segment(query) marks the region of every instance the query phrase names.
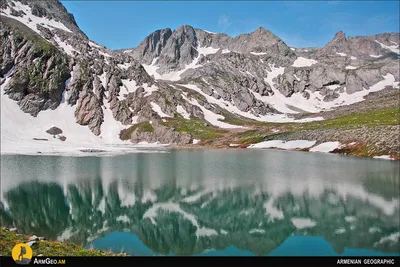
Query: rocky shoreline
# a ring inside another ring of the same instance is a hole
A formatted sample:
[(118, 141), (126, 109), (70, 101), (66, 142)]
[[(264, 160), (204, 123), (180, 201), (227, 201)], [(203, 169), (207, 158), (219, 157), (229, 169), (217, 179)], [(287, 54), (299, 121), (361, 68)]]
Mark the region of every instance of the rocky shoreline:
[[(400, 161), (400, 157), (396, 156), (384, 155), (379, 156), (371, 154), (363, 154), (361, 155), (358, 151), (359, 148), (364, 146), (360, 143), (348, 143), (350, 144), (345, 144), (340, 148), (334, 150), (330, 152), (320, 152), (326, 154), (337, 154), (345, 156), (349, 156), (366, 158), (377, 159), (384, 159), (391, 160)], [(249, 145), (244, 145), (234, 144), (230, 146), (228, 145), (174, 145), (169, 148), (176, 149), (218, 149), (225, 150), (230, 149), (235, 150), (240, 149), (244, 149), (249, 147)], [(259, 148), (266, 150), (281, 150), (297, 152), (296, 151), (306, 152), (310, 152), (309, 149), (285, 149), (274, 147), (267, 148)], [(297, 141), (295, 140), (286, 140), (289, 141)]]
[(86, 249), (81, 246), (72, 243), (68, 243), (48, 240), (44, 237), (39, 237), (35, 235), (28, 235), (20, 233), (17, 228), (12, 228), (2, 227), (0, 230), (0, 256), (10, 256), (13, 248), (16, 244), (24, 243), (28, 245), (32, 248), (33, 256), (37, 257), (58, 256), (127, 256), (127, 254), (123, 252), (119, 253), (115, 253), (109, 252), (93, 249)]

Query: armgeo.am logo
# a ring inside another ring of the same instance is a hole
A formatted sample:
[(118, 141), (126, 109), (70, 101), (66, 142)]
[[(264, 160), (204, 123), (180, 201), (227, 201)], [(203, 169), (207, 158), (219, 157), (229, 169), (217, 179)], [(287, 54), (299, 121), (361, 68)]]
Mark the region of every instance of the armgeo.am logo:
[[(12, 250), (12, 257), (14, 261), (18, 264), (23, 265), (27, 265), (32, 262), (33, 253), (31, 248), (28, 244), (22, 243), (15, 245)], [(65, 259), (56, 259), (48, 257), (47, 258), (35, 257), (34, 256), (33, 264), (48, 264), (46, 265), (64, 264), (65, 266), (66, 262)]]
[(28, 244), (22, 243), (15, 245), (12, 250), (12, 257), (13, 259), (17, 264), (26, 265), (30, 263), (32, 258), (32, 251), (31, 247)]

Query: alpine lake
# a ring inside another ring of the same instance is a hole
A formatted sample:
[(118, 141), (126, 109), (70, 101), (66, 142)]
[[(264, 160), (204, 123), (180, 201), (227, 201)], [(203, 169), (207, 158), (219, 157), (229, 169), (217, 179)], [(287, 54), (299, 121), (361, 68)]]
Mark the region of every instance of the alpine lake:
[(0, 213), (2, 226), (13, 226), (23, 233), (33, 233), (51, 240), (73, 242), (86, 247), (116, 252), (125, 252), (130, 255), (195, 255), (214, 256), (218, 255), (331, 256), (361, 256), (400, 255), (399, 233), (399, 207), (400, 183), (399, 162), (319, 153), (256, 149), (230, 149), (224, 150), (202, 149), (158, 149), (122, 155), (73, 157), (54, 155), (1, 155), (1, 194)]

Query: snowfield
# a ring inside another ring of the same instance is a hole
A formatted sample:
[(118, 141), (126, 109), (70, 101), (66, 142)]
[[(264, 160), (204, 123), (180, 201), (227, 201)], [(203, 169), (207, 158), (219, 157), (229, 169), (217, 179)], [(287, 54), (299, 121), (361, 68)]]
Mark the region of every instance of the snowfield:
[[(262, 96), (256, 93), (253, 93), (255, 97), (266, 103), (271, 103), (275, 109), (284, 113), (299, 113), (287, 107), (292, 106), (304, 111), (312, 113), (329, 110), (339, 106), (348, 105), (363, 101), (365, 96), (372, 92), (376, 92), (381, 90), (388, 86), (392, 86), (397, 89), (399, 88), (399, 82), (395, 82), (395, 77), (389, 73), (381, 77), (384, 79), (367, 89), (353, 93), (354, 94), (342, 93), (338, 98), (328, 102), (322, 101), (323, 97), (319, 92), (313, 92), (306, 90), (310, 95), (310, 97), (307, 101), (301, 94), (294, 94), (288, 98), (281, 94), (279, 90), (276, 89), (272, 79), (283, 73), (284, 69), (282, 67), (278, 68), (271, 67), (272, 70), (271, 75), (269, 72), (265, 81), (270, 84), (271, 88), (274, 92), (274, 96)], [(319, 120), (323, 119), (318, 117), (316, 118), (310, 118), (310, 120)], [(333, 85), (328, 88), (333, 89), (338, 87), (337, 85)]]
[(42, 36), (40, 32), (37, 28), (37, 25), (40, 25), (49, 28), (49, 29), (56, 28), (72, 33), (72, 31), (66, 27), (63, 23), (55, 21), (56, 20), (49, 20), (48, 18), (38, 17), (32, 14), (32, 12), (31, 8), (27, 5), (22, 4), (21, 2), (15, 1), (14, 2), (12, 2), (16, 5), (13, 7), (14, 10), (19, 11), (23, 11), (26, 15), (21, 16), (23, 17), (15, 16), (11, 15), (11, 10), (8, 6), (7, 9), (2, 9), (1, 16), (4, 16), (12, 18), (24, 24), (37, 33)]
[(341, 146), (341, 143), (339, 142), (325, 142), (313, 147), (308, 151), (313, 152), (319, 152), (328, 153)]
[(186, 119), (190, 119), (190, 114), (180, 105), (177, 106), (177, 111), (182, 117)]
[(71, 56), (73, 56), (75, 51), (77, 54), (81, 53), (76, 50), (70, 45), (64, 42), (56, 35), (54, 38), (54, 40), (60, 47), (66, 53)]
[(312, 66), (314, 64), (319, 63), (315, 60), (302, 57), (298, 57), (295, 61), (292, 66), (295, 67), (305, 67)]
[(378, 159), (391, 160), (393, 159), (389, 156), (391, 155), (383, 155), (379, 156), (376, 156), (373, 158)]
[(218, 127), (221, 128), (229, 129), (238, 128), (244, 128), (243, 126), (239, 126), (226, 123), (220, 120), (224, 120), (225, 119), (222, 115), (216, 114), (209, 110), (199, 104), (197, 100), (193, 98), (193, 99), (190, 100), (186, 98), (186, 100), (190, 103), (195, 106), (197, 106), (203, 111), (204, 119), (213, 125)]
[(316, 141), (300, 140), (289, 141), (273, 140), (269, 140), (271, 141), (266, 141), (250, 145), (248, 148), (272, 148), (289, 149), (301, 149), (308, 148), (312, 146), (316, 143)]
[[(35, 154), (39, 153), (44, 154), (71, 155), (78, 156), (86, 156), (141, 152), (159, 152), (156, 150), (145, 150), (137, 148), (149, 147), (158, 148), (165, 146), (158, 144), (148, 144), (134, 145), (119, 139), (119, 131), (127, 127), (114, 119), (111, 111), (107, 106), (103, 107), (104, 117), (104, 121), (101, 127), (102, 132), (100, 136), (95, 136), (88, 127), (77, 124), (74, 114), (76, 107), (69, 106), (66, 101), (68, 91), (64, 91), (62, 102), (57, 109), (41, 111), (36, 118), (22, 111), (17, 104), (17, 102), (4, 95), (4, 89), (10, 78), (6, 76), (5, 82), (0, 86), (1, 102), (1, 154)], [(63, 132), (60, 136), (65, 136), (66, 140), (62, 141), (45, 132), (53, 126), (60, 128)], [(99, 150), (99, 153), (85, 153), (80, 150), (89, 149)], [(67, 81), (67, 85), (71, 81)]]
[(171, 116), (163, 112), (160, 106), (157, 104), (153, 102), (149, 103), (151, 104), (152, 108), (161, 118), (164, 117), (171, 117)]
[(256, 55), (265, 55), (268, 53), (264, 52), (250, 52), (251, 54)]
[(211, 34), (217, 34), (217, 33), (205, 30), (204, 31)]
[[(204, 93), (198, 86), (191, 84), (178, 84), (199, 93), (205, 97), (210, 104), (216, 104), (221, 108), (226, 110), (233, 114), (241, 115), (241, 116), (259, 121), (268, 122), (302, 122), (323, 120), (322, 117), (307, 118), (298, 120), (291, 118), (284, 114), (279, 114), (261, 115), (257, 116), (249, 112), (245, 112), (240, 110), (234, 105), (230, 102), (226, 101), (222, 99), (217, 99)], [(284, 107), (286, 111), (292, 111), (292, 113), (298, 113), (286, 108), (285, 102), (281, 102), (286, 99), (277, 89), (274, 96), (262, 96), (258, 93), (252, 92), (254, 96), (264, 102), (269, 103), (277, 103), (272, 105), (280, 111), (282, 111), (275, 105), (282, 105), (279, 107)], [(272, 75), (268, 74), (266, 81), (272, 83), (272, 79), (281, 73), (283, 73), (284, 68), (272, 69)]]
[(390, 51), (399, 55), (400, 55), (400, 53), (399, 46), (395, 44), (396, 45), (388, 46), (386, 45), (377, 41), (377, 40), (374, 41), (381, 45), (381, 47)]
[(148, 74), (151, 76), (153, 75), (155, 79), (164, 80), (175, 81), (179, 81), (181, 78), (181, 74), (190, 69), (195, 69), (200, 67), (203, 65), (198, 64), (198, 62), (201, 56), (202, 55), (207, 56), (205, 55), (213, 54), (217, 53), (220, 49), (221, 48), (205, 47), (198, 47), (197, 49), (198, 55), (192, 62), (186, 65), (184, 69), (177, 71), (173, 71), (168, 73), (160, 74), (156, 71), (160, 68), (157, 66), (157, 62), (158, 58), (154, 58), (151, 64), (150, 65), (142, 64)]

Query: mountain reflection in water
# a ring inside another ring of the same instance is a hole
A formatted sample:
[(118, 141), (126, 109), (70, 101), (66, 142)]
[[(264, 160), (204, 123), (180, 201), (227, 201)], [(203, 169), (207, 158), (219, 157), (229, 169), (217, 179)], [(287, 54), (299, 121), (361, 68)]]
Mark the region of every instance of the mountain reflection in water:
[[(310, 153), (266, 150), (171, 150), (170, 153), (156, 153), (134, 154), (110, 157), (6, 156), (1, 156), (1, 199), (0, 212), (2, 225), (13, 226), (26, 233), (32, 233), (52, 239), (65, 240), (83, 245), (92, 245), (104, 249), (119, 248), (120, 238), (108, 238), (113, 233), (130, 234), (138, 239), (128, 242), (132, 246), (124, 246), (131, 254), (196, 255), (212, 255), (218, 252), (230, 254), (274, 255), (281, 250), (306, 241), (315, 237), (328, 242), (336, 254), (347, 255), (349, 248), (360, 249), (359, 253), (369, 255), (380, 252), (399, 253), (399, 167), (397, 162)], [(304, 244), (294, 254), (305, 255), (312, 252), (304, 250)]]

